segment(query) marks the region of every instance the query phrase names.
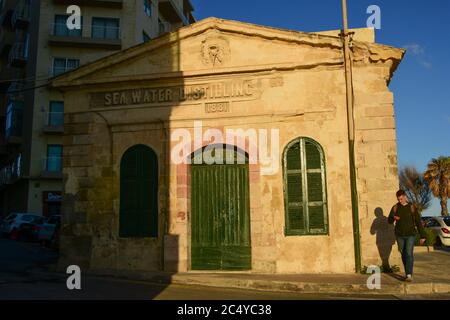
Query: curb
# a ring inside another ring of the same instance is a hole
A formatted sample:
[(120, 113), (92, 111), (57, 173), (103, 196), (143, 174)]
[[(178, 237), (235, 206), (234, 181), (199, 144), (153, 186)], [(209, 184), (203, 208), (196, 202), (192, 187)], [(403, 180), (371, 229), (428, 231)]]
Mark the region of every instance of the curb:
[(381, 289), (370, 290), (365, 284), (326, 283), (293, 281), (235, 278), (225, 277), (217, 274), (201, 276), (181, 273), (176, 274), (162, 273), (132, 272), (116, 272), (111, 270), (107, 272), (103, 270), (86, 272), (85, 274), (89, 276), (100, 277), (110, 277), (118, 279), (125, 279), (160, 284), (194, 285), (208, 287), (241, 289), (278, 292), (305, 293), (312, 294), (316, 293), (339, 294), (386, 295), (398, 295), (400, 296), (422, 294), (426, 295), (435, 294), (450, 294), (450, 283), (413, 283), (381, 284)]
[(381, 285), (381, 289), (370, 290), (365, 284), (348, 284), (318, 283), (283, 281), (257, 280), (239, 279), (229, 279), (221, 278), (205, 279), (193, 278), (183, 275), (174, 275), (172, 278), (172, 284), (198, 285), (212, 287), (250, 289), (264, 291), (289, 292), (316, 293), (349, 294), (353, 293), (358, 294), (366, 294), (370, 295), (379, 294), (409, 295), (418, 294), (446, 294), (450, 293), (450, 284), (444, 283), (408, 283)]

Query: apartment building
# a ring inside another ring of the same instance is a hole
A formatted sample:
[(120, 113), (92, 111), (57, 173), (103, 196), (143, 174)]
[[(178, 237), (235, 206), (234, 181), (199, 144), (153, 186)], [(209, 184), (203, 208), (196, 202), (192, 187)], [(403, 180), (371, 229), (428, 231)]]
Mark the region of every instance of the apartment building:
[[(194, 22), (193, 7), (189, 0), (15, 0), (2, 0), (0, 6), (0, 217), (13, 212), (29, 212), (46, 215), (60, 214), (62, 194), (63, 123), (64, 101), (62, 94), (47, 87), (48, 79), (74, 69), (82, 65), (154, 38)], [(69, 30), (66, 23), (68, 18), (67, 9), (69, 5), (78, 5), (81, 9), (81, 29)]]

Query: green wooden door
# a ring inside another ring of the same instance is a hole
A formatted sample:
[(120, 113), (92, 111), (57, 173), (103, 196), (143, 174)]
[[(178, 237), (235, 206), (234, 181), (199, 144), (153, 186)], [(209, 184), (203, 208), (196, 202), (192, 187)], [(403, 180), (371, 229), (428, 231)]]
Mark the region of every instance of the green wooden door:
[(250, 217), (249, 206), (249, 175), (248, 165), (193, 165), (191, 174), (192, 188), (191, 202), (192, 206), (192, 230), (191, 253), (193, 270), (242, 270), (251, 269)]

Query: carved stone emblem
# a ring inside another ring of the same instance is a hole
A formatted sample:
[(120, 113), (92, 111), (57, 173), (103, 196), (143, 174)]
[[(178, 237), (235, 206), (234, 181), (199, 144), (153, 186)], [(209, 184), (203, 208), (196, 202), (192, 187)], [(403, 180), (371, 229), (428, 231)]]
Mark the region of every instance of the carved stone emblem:
[(202, 50), (201, 48), (202, 62), (206, 65), (215, 67), (223, 65), (229, 60), (230, 56), (230, 52), (229, 43), (227, 39), (221, 36), (212, 35), (205, 38), (202, 42)]

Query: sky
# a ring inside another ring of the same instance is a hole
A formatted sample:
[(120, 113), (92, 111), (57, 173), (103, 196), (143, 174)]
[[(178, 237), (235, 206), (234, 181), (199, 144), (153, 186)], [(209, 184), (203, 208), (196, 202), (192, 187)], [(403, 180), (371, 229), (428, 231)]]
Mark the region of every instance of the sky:
[[(376, 30), (376, 42), (407, 49), (407, 54), (397, 70), (390, 85), (390, 90), (394, 92), (399, 167), (410, 165), (415, 166), (419, 172), (425, 171), (429, 160), (444, 155), (450, 157), (450, 0), (381, 0), (377, 1), (355, 0), (347, 0), (349, 21), (349, 28), (366, 27), (369, 16), (366, 9), (371, 5), (377, 5), (381, 10), (381, 29)], [(195, 8), (194, 17), (199, 20), (210, 16), (306, 32), (342, 29), (342, 17), (341, 0), (195, 0), (191, 0)], [(433, 199), (432, 206), (422, 216), (440, 215), (439, 200)]]

